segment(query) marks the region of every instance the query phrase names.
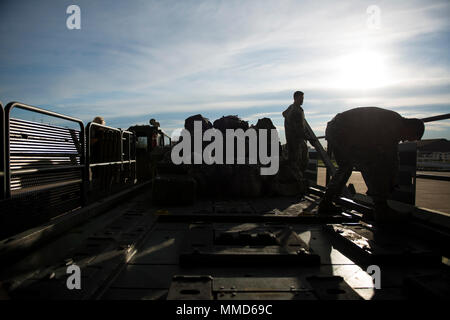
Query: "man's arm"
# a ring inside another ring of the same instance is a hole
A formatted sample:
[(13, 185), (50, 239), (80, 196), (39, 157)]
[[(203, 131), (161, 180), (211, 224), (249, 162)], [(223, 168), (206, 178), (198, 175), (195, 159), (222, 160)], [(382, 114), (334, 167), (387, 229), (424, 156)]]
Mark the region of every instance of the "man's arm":
[(283, 117), (286, 118), (289, 116), (290, 110), (290, 108), (291, 110), (290, 105), (287, 109), (282, 112)]
[(300, 107), (298, 118), (298, 124), (297, 124), (299, 132), (300, 133), (302, 138), (304, 139), (308, 139), (308, 136), (305, 124), (305, 117), (303, 109)]

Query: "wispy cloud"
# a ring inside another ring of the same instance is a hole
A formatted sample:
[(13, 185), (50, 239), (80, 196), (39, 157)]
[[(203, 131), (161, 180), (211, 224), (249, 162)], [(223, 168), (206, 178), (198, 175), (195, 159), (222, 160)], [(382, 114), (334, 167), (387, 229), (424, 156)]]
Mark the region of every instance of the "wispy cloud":
[[(162, 117), (162, 125), (170, 129), (182, 123), (181, 117), (200, 112), (212, 118), (228, 114), (237, 114), (250, 122), (265, 116), (271, 117), (277, 127), (283, 127), (282, 111), (291, 103), (293, 91), (299, 89), (305, 92), (305, 114), (314, 129), (323, 132), (327, 122), (338, 112), (355, 106), (374, 105), (424, 116), (450, 110), (450, 77), (448, 1), (376, 1), (381, 10), (381, 30), (369, 30), (366, 25), (368, 3), (364, 1), (335, 2), (327, 1), (174, 1), (97, 2), (78, 0), (82, 13), (82, 30), (70, 31), (65, 28), (65, 9), (71, 2), (2, 1), (0, 12), (0, 32), (2, 36), (0, 56), (0, 99), (4, 101), (18, 100), (89, 120), (101, 113), (112, 123), (123, 128), (135, 123), (146, 123), (150, 114)], [(444, 129), (439, 132), (450, 138), (450, 129)], [(16, 16), (21, 16), (21, 22), (17, 24)]]

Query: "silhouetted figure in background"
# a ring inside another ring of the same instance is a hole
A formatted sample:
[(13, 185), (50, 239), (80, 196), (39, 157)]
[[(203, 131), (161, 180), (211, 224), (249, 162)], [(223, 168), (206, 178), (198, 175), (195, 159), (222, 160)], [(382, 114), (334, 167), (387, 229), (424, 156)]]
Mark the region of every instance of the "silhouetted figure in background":
[(151, 126), (158, 128), (160, 127), (160, 123), (156, 121), (156, 120), (152, 118), (149, 122)]
[(392, 111), (375, 107), (360, 107), (337, 114), (328, 124), (326, 130), (326, 136), (328, 147), (333, 151), (338, 167), (337, 171), (329, 183), (325, 194), (319, 206), (319, 214), (326, 214), (334, 213), (338, 210), (332, 203), (333, 196), (339, 195), (352, 173), (354, 167), (360, 170), (368, 188), (367, 194), (373, 198), (375, 209), (375, 221), (380, 222), (386, 222), (396, 218), (392, 214), (396, 212), (387, 206), (387, 199), (394, 187), (398, 168), (398, 142), (407, 140), (411, 141), (420, 140), (424, 132), (424, 123), (418, 119), (407, 119)]
[(99, 116), (98, 116), (94, 118), (92, 122), (97, 123), (101, 125), (106, 125), (106, 123), (103, 117)]
[(296, 179), (300, 181), (303, 177), (303, 172), (305, 171), (308, 164), (308, 152), (305, 133), (305, 123), (304, 125), (305, 118), (302, 106), (304, 98), (304, 93), (300, 91), (296, 91), (293, 96), (295, 102), (291, 105), (283, 112), (285, 132), (288, 152), (288, 160), (291, 168)]

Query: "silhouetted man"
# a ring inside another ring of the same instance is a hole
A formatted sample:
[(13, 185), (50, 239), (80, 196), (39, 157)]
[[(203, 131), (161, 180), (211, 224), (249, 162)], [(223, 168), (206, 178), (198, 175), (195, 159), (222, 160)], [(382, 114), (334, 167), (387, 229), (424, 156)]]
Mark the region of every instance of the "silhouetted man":
[(105, 126), (103, 125), (106, 125), (106, 123), (103, 117), (99, 116), (96, 116), (93, 120), (92, 122)]
[(305, 123), (304, 125), (305, 118), (302, 106), (304, 98), (304, 93), (300, 91), (296, 91), (293, 96), (295, 102), (287, 108), (282, 114), (285, 118), (284, 122), (286, 139), (288, 152), (288, 158), (290, 165), (296, 174), (304, 171), (308, 163), (308, 152), (305, 137)]
[(319, 214), (328, 214), (338, 211), (332, 203), (333, 196), (339, 195), (352, 173), (354, 167), (360, 170), (368, 188), (367, 194), (372, 197), (375, 207), (375, 220), (379, 222), (385, 222), (393, 218), (389, 214), (390, 209), (387, 204), (387, 199), (393, 189), (398, 168), (398, 142), (407, 140), (411, 141), (420, 140), (424, 132), (424, 123), (419, 119), (407, 119), (392, 111), (375, 107), (360, 107), (337, 114), (328, 124), (326, 130), (326, 138), (328, 142), (328, 147), (333, 151), (338, 167), (337, 171), (329, 183), (325, 194), (319, 206)]
[(152, 119), (149, 120), (150, 125), (154, 127), (158, 128), (160, 127), (160, 123), (156, 121), (156, 120), (152, 118)]

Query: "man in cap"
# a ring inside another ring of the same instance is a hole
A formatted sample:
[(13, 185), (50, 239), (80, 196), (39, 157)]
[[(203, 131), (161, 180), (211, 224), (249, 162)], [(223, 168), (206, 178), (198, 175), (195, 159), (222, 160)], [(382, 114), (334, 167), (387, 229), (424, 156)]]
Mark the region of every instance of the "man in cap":
[(333, 151), (338, 167), (337, 171), (329, 183), (325, 194), (319, 206), (319, 214), (332, 214), (338, 210), (332, 203), (333, 197), (339, 195), (352, 173), (354, 167), (360, 170), (368, 188), (367, 194), (372, 197), (375, 209), (375, 220), (381, 223), (394, 219), (394, 211), (387, 206), (387, 199), (394, 187), (398, 168), (398, 142), (403, 141), (411, 141), (420, 140), (424, 132), (424, 123), (419, 119), (408, 119), (393, 111), (375, 107), (360, 107), (337, 114), (328, 124), (326, 130), (326, 136), (328, 147)]

